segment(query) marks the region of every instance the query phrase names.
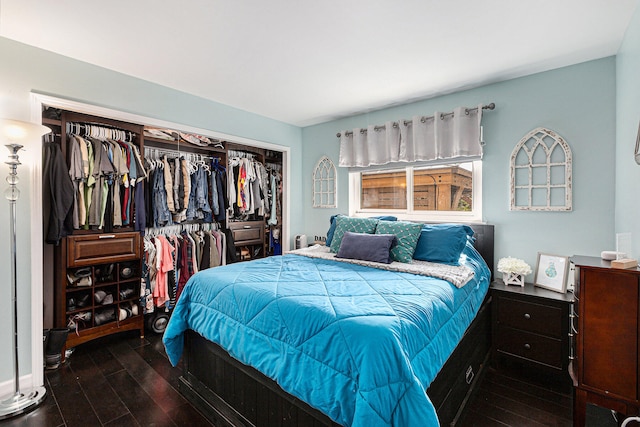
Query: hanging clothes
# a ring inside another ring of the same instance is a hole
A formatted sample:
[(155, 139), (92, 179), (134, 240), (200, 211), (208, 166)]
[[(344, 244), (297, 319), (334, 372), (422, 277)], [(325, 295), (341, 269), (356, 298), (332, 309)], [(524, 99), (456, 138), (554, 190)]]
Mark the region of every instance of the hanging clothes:
[(46, 142), (44, 145), (44, 163), (43, 172), (44, 184), (43, 188), (49, 192), (50, 202), (49, 222), (46, 234), (46, 239), (47, 243), (58, 244), (63, 237), (70, 235), (73, 231), (74, 193), (74, 185), (69, 175), (66, 162), (59, 145), (52, 142)]

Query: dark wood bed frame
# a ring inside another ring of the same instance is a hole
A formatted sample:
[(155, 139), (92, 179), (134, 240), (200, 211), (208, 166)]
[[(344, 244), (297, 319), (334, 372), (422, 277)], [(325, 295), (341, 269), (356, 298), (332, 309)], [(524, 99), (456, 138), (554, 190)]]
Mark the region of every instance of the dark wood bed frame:
[[(217, 426), (270, 426), (297, 426), (302, 427), (339, 426), (324, 414), (282, 390), (275, 382), (253, 368), (243, 364), (231, 357), (224, 349), (189, 330), (185, 336), (185, 349), (182, 360), (183, 374), (179, 382), (180, 392)], [(482, 378), (488, 359), (490, 347), (490, 305), (491, 299), (488, 293), (477, 316), (469, 327), (458, 345), (426, 392), (436, 409), (441, 426), (455, 425), (477, 384)], [(493, 269), (494, 235), (494, 225), (469, 224), (474, 230), (476, 239), (475, 246), (486, 261), (490, 269)]]

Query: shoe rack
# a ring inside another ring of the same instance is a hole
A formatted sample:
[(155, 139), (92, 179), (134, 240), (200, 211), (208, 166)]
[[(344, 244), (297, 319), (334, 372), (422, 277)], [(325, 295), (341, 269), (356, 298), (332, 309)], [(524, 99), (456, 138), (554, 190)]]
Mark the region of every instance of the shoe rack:
[(65, 348), (70, 348), (99, 337), (128, 330), (140, 330), (140, 336), (144, 337), (144, 319), (140, 306), (141, 269), (142, 265), (140, 232), (125, 232), (110, 234), (98, 234), (70, 236), (62, 240), (56, 251), (56, 266), (55, 319), (56, 327), (69, 329)]

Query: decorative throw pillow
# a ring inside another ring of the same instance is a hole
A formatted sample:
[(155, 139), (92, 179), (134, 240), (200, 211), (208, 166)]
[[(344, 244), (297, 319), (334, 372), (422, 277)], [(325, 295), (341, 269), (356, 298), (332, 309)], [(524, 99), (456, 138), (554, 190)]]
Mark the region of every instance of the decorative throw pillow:
[[(335, 214), (330, 217), (330, 227), (326, 235), (326, 239), (325, 246), (330, 247), (335, 232), (336, 224), (336, 218), (339, 216), (345, 216), (341, 214)], [(371, 218), (382, 220), (392, 221), (396, 221), (398, 217), (392, 216), (377, 216)]]
[(473, 231), (469, 226), (460, 224), (424, 224), (413, 256), (415, 259), (445, 264), (452, 265), (459, 265), (459, 259), (461, 254), (464, 249), (468, 239), (473, 236)]
[(345, 232), (349, 231), (359, 233), (374, 234), (378, 221), (377, 219), (349, 217), (340, 215), (341, 216), (336, 217), (336, 228), (330, 246), (330, 252), (337, 253), (339, 249)]
[(391, 251), (391, 255), (393, 260), (406, 263), (411, 263), (415, 248), (422, 229), (422, 224), (402, 221), (388, 221), (380, 220), (376, 227), (375, 234), (394, 234), (397, 238), (397, 245)]
[(396, 241), (396, 236), (392, 234), (374, 234), (354, 233), (348, 231), (344, 233), (342, 241), (336, 257), (341, 258), (355, 259), (389, 264), (392, 260), (390, 254), (391, 249), (394, 245)]
[(330, 218), (330, 226), (328, 232), (327, 230), (325, 246), (330, 247), (335, 231), (336, 225), (336, 218), (339, 216), (344, 216), (340, 214), (335, 214), (337, 215), (332, 215)]

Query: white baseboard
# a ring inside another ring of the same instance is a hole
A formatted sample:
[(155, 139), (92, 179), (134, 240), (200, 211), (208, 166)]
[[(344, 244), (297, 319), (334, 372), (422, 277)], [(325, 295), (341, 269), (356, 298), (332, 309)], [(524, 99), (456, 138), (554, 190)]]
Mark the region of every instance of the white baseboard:
[[(7, 397), (14, 394), (15, 388), (13, 378), (12, 380), (6, 381), (0, 383), (0, 401)], [(33, 381), (34, 379), (32, 374), (28, 374), (19, 378), (19, 391), (25, 391), (34, 387)], [(43, 384), (38, 384), (34, 386), (40, 386)]]

